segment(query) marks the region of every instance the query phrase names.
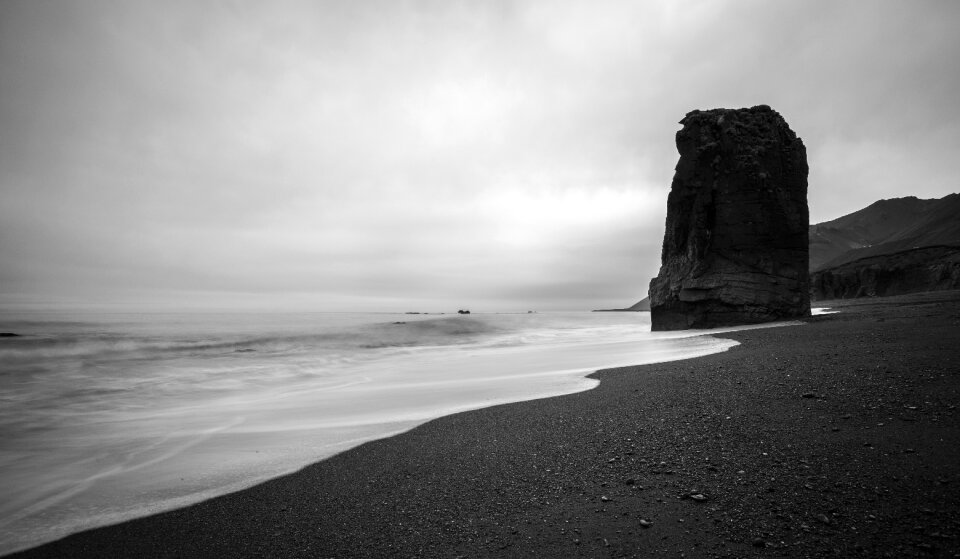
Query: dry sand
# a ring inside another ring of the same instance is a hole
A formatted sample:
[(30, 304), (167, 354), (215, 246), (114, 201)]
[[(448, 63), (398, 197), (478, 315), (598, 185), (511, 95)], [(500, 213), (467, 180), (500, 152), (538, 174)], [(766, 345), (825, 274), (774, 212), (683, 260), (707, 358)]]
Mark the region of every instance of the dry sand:
[(810, 318), (805, 325), (723, 334), (743, 344), (725, 353), (685, 361), (603, 371), (599, 388), (574, 395), (506, 405), (444, 417), (399, 436), (369, 443), (283, 478), (183, 509), (75, 535), (19, 555), (23, 557), (652, 557), (960, 557), (960, 297), (955, 291), (838, 304), (843, 313)]

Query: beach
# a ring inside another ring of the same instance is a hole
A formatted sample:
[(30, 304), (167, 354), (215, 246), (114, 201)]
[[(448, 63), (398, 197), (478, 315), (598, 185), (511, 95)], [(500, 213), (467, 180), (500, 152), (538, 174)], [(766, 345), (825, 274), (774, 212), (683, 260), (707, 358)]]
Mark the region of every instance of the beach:
[(955, 557), (960, 551), (960, 292), (954, 291), (823, 304), (841, 312), (812, 317), (800, 325), (720, 334), (741, 344), (727, 351), (693, 359), (601, 371), (597, 388), (575, 394), (496, 406), (440, 417), (397, 436), (369, 442), (280, 478), (181, 509), (77, 534), (12, 556), (17, 557), (674, 557)]
[(468, 316), (319, 313), (245, 314), (182, 313), (53, 315), (42, 313), (19, 319), (0, 318), (0, 330), (22, 333), (0, 343), (0, 366), (4, 403), (0, 408), (0, 429), (5, 435), (0, 451), (0, 555), (40, 545), (78, 532), (188, 506), (287, 474), (368, 441), (394, 435), (436, 418), (474, 409), (589, 390), (600, 382), (586, 377), (598, 369), (688, 358), (725, 350), (738, 343), (697, 332), (650, 333), (649, 313), (591, 313), (582, 311), (526, 314), (479, 313)]

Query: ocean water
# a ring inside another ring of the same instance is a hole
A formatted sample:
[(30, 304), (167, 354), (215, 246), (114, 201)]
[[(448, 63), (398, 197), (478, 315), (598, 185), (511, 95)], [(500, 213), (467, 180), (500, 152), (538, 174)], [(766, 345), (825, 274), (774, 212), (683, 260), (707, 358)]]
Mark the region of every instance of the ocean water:
[(21, 333), (20, 337), (0, 338), (0, 554), (35, 545), (81, 530), (189, 504), (284, 474), (368, 440), (395, 434), (442, 415), (502, 403), (579, 392), (597, 384), (584, 376), (600, 368), (689, 358), (725, 350), (737, 343), (697, 332), (650, 333), (649, 313), (565, 313), (434, 315), (323, 313), (283, 314), (0, 314), (0, 331)]

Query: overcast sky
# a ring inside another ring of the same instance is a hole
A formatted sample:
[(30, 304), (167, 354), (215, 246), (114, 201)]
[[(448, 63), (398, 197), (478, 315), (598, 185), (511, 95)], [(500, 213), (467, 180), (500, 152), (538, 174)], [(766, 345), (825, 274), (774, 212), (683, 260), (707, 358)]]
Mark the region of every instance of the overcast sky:
[(586, 309), (628, 305), (644, 297), (658, 266), (669, 187), (678, 155), (673, 140), (679, 121), (689, 110), (769, 104), (781, 114), (808, 146), (811, 222), (830, 220), (885, 198), (913, 195), (934, 199), (956, 191), (960, 132), (960, 2), (763, 1), (425, 1), (181, 2), (2, 0), (0, 15), (0, 306), (103, 306), (118, 308), (225, 308), (406, 311)]

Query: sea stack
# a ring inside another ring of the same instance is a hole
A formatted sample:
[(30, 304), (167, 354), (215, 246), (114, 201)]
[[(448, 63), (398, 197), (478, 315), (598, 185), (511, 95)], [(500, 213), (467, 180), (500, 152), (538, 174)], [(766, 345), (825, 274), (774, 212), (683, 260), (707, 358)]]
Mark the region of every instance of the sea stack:
[(673, 330), (759, 323), (810, 315), (808, 264), (809, 260), (807, 186), (808, 169), (805, 146), (780, 115), (765, 104), (751, 108), (692, 111), (680, 123), (684, 127), (676, 134), (676, 142), (680, 157), (668, 197), (666, 226), (659, 275), (651, 281), (649, 292), (653, 330)]

